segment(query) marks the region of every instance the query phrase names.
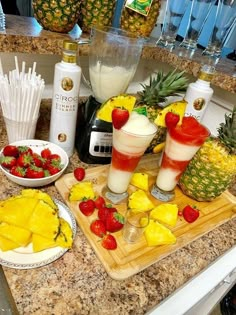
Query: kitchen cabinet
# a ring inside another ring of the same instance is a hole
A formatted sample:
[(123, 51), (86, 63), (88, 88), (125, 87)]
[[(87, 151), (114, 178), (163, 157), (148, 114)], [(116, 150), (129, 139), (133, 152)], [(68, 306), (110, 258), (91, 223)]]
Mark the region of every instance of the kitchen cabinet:
[[(73, 246), (64, 256), (50, 264), (40, 268), (25, 270), (3, 267), (10, 288), (20, 314), (81, 314), (125, 314), (145, 314), (177, 291), (236, 245), (236, 218), (234, 217), (206, 234), (149, 267), (143, 271), (125, 280), (119, 281), (114, 280), (109, 277), (79, 227)], [(64, 38), (70, 37), (74, 39), (79, 39), (80, 31), (77, 27), (69, 35), (55, 34), (41, 29), (33, 18), (7, 16), (7, 30), (0, 34), (0, 40), (1, 58), (7, 54), (28, 54), (32, 56), (41, 55), (55, 57), (61, 55), (61, 45)], [(149, 45), (144, 47), (142, 58), (143, 66), (142, 71), (153, 69), (154, 64), (164, 68), (178, 66), (190, 75), (192, 80), (196, 77), (202, 62), (199, 51), (195, 59), (180, 58), (177, 54)], [(234, 63), (225, 59), (219, 64), (214, 86), (218, 93), (212, 104), (213, 108), (217, 105), (216, 119), (231, 109), (236, 90), (236, 80), (233, 76)], [(44, 140), (48, 139), (51, 104), (51, 99), (44, 99), (41, 104), (40, 117), (36, 133), (36, 138)], [(1, 171), (0, 175), (1, 185), (1, 199), (20, 193), (21, 187), (7, 180)], [(71, 172), (79, 164), (87, 168), (93, 166), (80, 163), (76, 150), (71, 158), (67, 172)], [(2, 115), (0, 115), (0, 148), (7, 144), (7, 137)], [(62, 201), (61, 197), (54, 185), (50, 185), (42, 189), (52, 196)], [(88, 54), (88, 45), (82, 45), (79, 50), (80, 58), (86, 58)], [(211, 106), (206, 117), (211, 118)], [(85, 100), (87, 96), (82, 94), (81, 100)], [(216, 128), (214, 123), (212, 129)], [(86, 93), (90, 93), (89, 89)]]

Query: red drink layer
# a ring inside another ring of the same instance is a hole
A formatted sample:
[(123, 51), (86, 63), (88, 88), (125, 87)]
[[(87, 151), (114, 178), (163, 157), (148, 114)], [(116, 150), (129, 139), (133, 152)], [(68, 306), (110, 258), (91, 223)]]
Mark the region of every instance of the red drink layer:
[(130, 155), (128, 155), (118, 152), (113, 146), (112, 151), (112, 166), (117, 169), (124, 171), (131, 172), (133, 172), (139, 162), (141, 157), (140, 155), (136, 156)]
[(193, 117), (189, 116), (190, 117), (184, 117), (183, 116), (182, 125), (171, 128), (168, 131), (171, 137), (176, 141), (183, 144), (188, 145), (201, 146), (204, 142), (205, 140), (210, 134), (209, 130), (206, 127), (199, 123), (197, 119)]

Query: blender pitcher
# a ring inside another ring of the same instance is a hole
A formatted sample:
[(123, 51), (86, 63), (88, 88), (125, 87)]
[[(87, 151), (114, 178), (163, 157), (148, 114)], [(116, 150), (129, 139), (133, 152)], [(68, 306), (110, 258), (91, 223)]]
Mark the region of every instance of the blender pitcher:
[(91, 28), (91, 40), (89, 56), (89, 74), (91, 87), (95, 98), (99, 103), (103, 103), (111, 97), (124, 93), (125, 93), (135, 74), (141, 55), (143, 44), (143, 39), (134, 37), (133, 35), (123, 30), (110, 27), (106, 27), (102, 28)]

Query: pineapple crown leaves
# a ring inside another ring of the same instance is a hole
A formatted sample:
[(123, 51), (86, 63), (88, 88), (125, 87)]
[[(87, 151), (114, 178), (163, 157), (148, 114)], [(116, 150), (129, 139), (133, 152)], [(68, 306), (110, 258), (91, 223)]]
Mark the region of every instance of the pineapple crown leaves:
[(158, 103), (166, 101), (167, 97), (177, 95), (177, 93), (184, 92), (186, 91), (188, 84), (188, 79), (184, 75), (185, 71), (177, 72), (177, 68), (172, 71), (170, 71), (166, 74), (163, 73), (163, 71), (153, 73), (157, 76), (150, 76), (150, 80), (148, 85), (142, 84), (143, 90), (144, 91), (138, 92), (140, 99), (137, 103), (145, 103), (150, 106), (157, 106)]
[(218, 134), (218, 138), (228, 149), (230, 154), (236, 155), (236, 105), (235, 105), (232, 112), (229, 115), (225, 114), (225, 122), (224, 122), (220, 124), (218, 129), (217, 130)]

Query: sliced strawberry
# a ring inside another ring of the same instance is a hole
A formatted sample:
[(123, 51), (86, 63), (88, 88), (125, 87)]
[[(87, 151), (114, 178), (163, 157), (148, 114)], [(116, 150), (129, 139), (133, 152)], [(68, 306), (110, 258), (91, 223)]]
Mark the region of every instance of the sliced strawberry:
[(198, 209), (194, 206), (192, 206), (188, 205), (184, 207), (182, 211), (182, 214), (184, 218), (187, 222), (191, 223), (195, 221), (196, 221), (199, 216), (199, 214), (200, 214)]
[(4, 167), (8, 169), (12, 169), (11, 168), (16, 165), (17, 161), (17, 159), (13, 156), (1, 156), (0, 160), (0, 164)]
[(113, 233), (111, 232), (116, 232), (122, 229), (124, 224), (124, 216), (118, 212), (110, 212), (107, 214), (106, 221), (106, 227), (107, 231)]
[(114, 236), (110, 234), (108, 234), (104, 236), (101, 242), (101, 244), (105, 249), (110, 250), (115, 250), (117, 248), (117, 244), (116, 240)]
[(4, 156), (9, 156), (18, 157), (19, 152), (17, 146), (13, 145), (8, 145), (4, 147), (3, 152)]
[(85, 169), (82, 167), (76, 167), (78, 168), (74, 169), (74, 173), (73, 171), (74, 177), (77, 179), (75, 180), (82, 181), (84, 179), (85, 175)]
[(114, 108), (112, 112), (112, 121), (114, 128), (118, 129), (122, 129), (120, 128), (125, 125), (129, 118), (129, 111), (127, 109), (119, 108)]
[(82, 213), (86, 216), (88, 216), (92, 215), (95, 210), (95, 205), (93, 200), (91, 199), (87, 199), (82, 201), (79, 203), (79, 208)]
[(167, 128), (170, 128), (168, 129), (175, 127), (176, 127), (176, 126), (180, 119), (180, 116), (179, 115), (172, 112), (168, 112), (165, 116), (165, 121)]
[(96, 219), (96, 220), (92, 222), (90, 226), (90, 230), (96, 235), (97, 235), (97, 236), (102, 238), (106, 233), (106, 229), (105, 224), (104, 222), (98, 219)]
[(26, 173), (26, 172), (25, 168), (19, 167), (21, 166), (14, 166), (10, 169), (10, 173), (15, 176), (24, 178)]

